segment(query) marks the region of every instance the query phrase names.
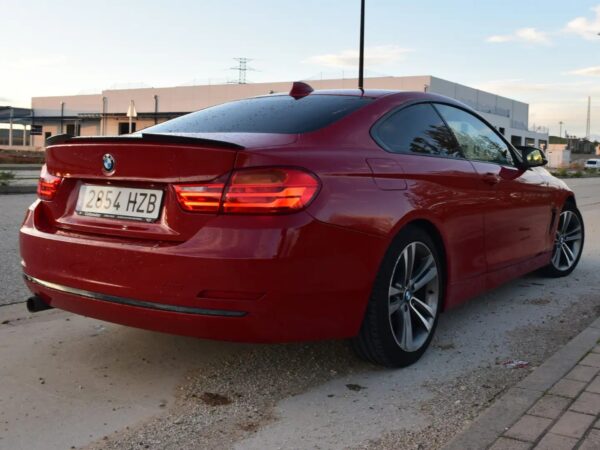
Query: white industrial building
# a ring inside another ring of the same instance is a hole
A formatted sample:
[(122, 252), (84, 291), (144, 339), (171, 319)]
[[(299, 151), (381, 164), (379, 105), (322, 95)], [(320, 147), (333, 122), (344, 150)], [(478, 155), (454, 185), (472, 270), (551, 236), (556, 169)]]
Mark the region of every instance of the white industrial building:
[[(286, 92), (291, 88), (291, 82), (180, 86), (176, 87), (106, 90), (98, 94), (32, 98), (32, 112), (29, 124), (40, 134), (32, 137), (33, 142), (28, 142), (38, 148), (43, 147), (45, 139), (53, 135), (64, 133), (75, 135), (117, 135), (129, 132), (128, 108), (133, 104), (138, 115), (132, 119), (133, 130), (137, 131), (154, 124), (194, 111), (228, 101), (276, 92)], [(365, 88), (426, 91), (447, 96), (463, 102), (479, 112), (515, 145), (530, 145), (545, 148), (548, 142), (548, 130), (540, 127), (533, 129), (529, 126), (529, 104), (431, 76), (411, 76), (407, 77), (375, 77), (365, 79)], [(355, 88), (358, 84), (356, 79), (309, 80), (314, 89)]]

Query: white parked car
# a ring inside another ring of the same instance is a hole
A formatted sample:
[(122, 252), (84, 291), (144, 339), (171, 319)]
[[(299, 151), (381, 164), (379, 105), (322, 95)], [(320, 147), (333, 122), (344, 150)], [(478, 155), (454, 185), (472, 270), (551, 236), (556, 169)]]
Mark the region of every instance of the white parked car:
[(589, 169), (596, 169), (600, 170), (600, 159), (588, 159), (585, 164), (584, 167), (584, 168)]

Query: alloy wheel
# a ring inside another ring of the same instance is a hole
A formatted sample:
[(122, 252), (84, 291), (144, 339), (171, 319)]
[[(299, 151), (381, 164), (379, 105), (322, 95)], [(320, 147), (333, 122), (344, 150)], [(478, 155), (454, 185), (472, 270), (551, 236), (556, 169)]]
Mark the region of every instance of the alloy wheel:
[(564, 271), (569, 270), (576, 262), (581, 251), (583, 238), (582, 225), (579, 216), (570, 210), (565, 210), (560, 215), (559, 222), (556, 234), (552, 260), (552, 264), (557, 270)]
[(395, 341), (401, 349), (407, 352), (413, 352), (422, 347), (427, 340), (432, 330), (436, 318), (439, 301), (440, 287), (439, 271), (433, 254), (429, 247), (422, 242), (412, 242), (403, 249), (395, 265), (390, 284), (388, 306), (390, 324)]

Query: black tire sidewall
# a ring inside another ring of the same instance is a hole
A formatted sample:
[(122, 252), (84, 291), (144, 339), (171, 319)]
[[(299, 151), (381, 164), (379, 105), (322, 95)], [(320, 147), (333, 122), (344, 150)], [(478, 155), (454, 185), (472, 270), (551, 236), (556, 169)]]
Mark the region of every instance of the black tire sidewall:
[[(386, 357), (385, 365), (393, 367), (404, 367), (416, 362), (424, 353), (428, 347), (435, 333), (440, 312), (442, 308), (445, 291), (444, 265), (437, 247), (435, 243), (428, 233), (417, 227), (409, 226), (398, 234), (386, 253), (372, 291), (368, 314), (371, 315), (371, 326), (375, 325), (380, 342), (381, 350)], [(412, 242), (421, 242), (428, 247), (434, 257), (438, 270), (439, 284), (439, 292), (437, 309), (432, 328), (427, 339), (419, 349), (413, 352), (407, 352), (400, 348), (394, 337), (389, 318), (388, 304), (389, 300), (389, 287), (396, 263), (402, 251)]]

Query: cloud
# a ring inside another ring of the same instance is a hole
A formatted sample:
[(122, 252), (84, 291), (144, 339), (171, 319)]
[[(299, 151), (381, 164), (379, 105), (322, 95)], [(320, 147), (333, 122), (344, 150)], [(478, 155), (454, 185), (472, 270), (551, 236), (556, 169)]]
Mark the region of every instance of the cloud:
[(600, 66), (592, 66), (594, 67), (590, 67), (574, 70), (567, 73), (573, 75), (592, 76), (600, 76)]
[[(369, 66), (393, 63), (404, 59), (406, 54), (414, 50), (399, 47), (394, 45), (384, 45), (365, 48), (365, 64)], [(337, 53), (316, 55), (308, 58), (302, 62), (330, 67), (357, 67), (359, 54), (358, 50), (344, 50)]]
[[(558, 121), (563, 121), (569, 134), (584, 135), (587, 110), (587, 97), (592, 95), (592, 117), (596, 117), (600, 112), (600, 108), (593, 99), (600, 96), (600, 83), (595, 79), (571, 81), (547, 82), (514, 78), (493, 80), (477, 83), (474, 87), (489, 92), (526, 102), (530, 105), (529, 123), (544, 126), (549, 126), (552, 134), (558, 134)], [(593, 133), (600, 131), (593, 121), (592, 126)]]
[(544, 44), (546, 45), (551, 43), (547, 33), (543, 32), (531, 27), (516, 30), (514, 33), (506, 35), (494, 35), (487, 38), (486, 41), (490, 43), (496, 43), (517, 42), (533, 44)]
[(577, 17), (569, 22), (563, 30), (569, 33), (575, 34), (585, 39), (591, 40), (600, 39), (598, 35), (600, 32), (600, 4), (590, 9), (595, 13), (595, 17), (589, 19), (585, 17)]

